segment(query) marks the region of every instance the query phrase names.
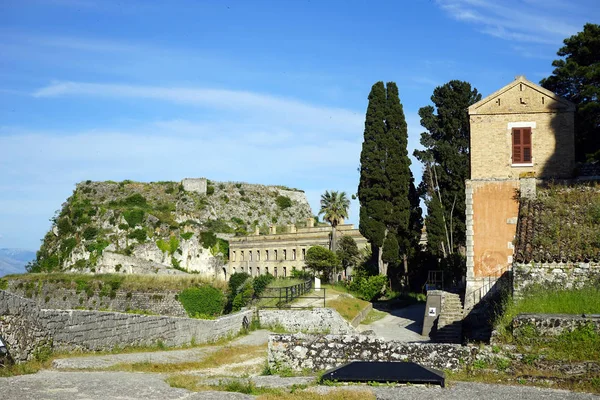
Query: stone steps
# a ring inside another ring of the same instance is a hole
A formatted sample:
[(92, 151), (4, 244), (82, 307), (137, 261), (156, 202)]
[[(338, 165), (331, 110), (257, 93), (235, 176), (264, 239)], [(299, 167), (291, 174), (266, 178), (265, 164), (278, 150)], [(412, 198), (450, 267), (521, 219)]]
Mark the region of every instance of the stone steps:
[(445, 292), (443, 297), (442, 304), (438, 321), (438, 326), (434, 341), (442, 343), (461, 343), (462, 339), (462, 331), (463, 309), (462, 303), (458, 294), (450, 293)]

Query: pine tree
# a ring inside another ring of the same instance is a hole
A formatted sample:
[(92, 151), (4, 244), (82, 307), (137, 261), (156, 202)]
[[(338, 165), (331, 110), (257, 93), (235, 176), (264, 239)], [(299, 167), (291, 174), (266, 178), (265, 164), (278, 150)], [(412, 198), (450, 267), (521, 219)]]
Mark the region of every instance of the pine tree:
[(542, 86), (575, 103), (577, 107), (575, 118), (575, 146), (577, 161), (583, 161), (586, 157), (600, 160), (600, 25), (587, 23), (582, 31), (564, 40), (564, 46), (559, 49), (557, 55), (565, 58), (551, 62), (555, 68), (551, 76), (541, 81)]
[(411, 208), (409, 196), (411, 179), (410, 162), (407, 152), (407, 128), (402, 106), (399, 99), (397, 85), (393, 82), (388, 82), (387, 89), (381, 81), (372, 86), (366, 116), (363, 147), (361, 153), (361, 172), (358, 195), (361, 206), (359, 228), (361, 233), (370, 243), (378, 264), (379, 274), (386, 275), (390, 264), (394, 265), (399, 262), (400, 254), (407, 255), (409, 245)]
[(459, 248), (465, 245), (465, 180), (469, 178), (470, 172), (469, 148), (470, 134), (470, 127), (467, 108), (481, 99), (481, 95), (467, 82), (453, 80), (435, 89), (431, 99), (435, 106), (428, 106), (420, 108), (421, 125), (428, 130), (421, 135), (421, 143), (426, 149), (422, 151), (415, 151), (415, 157), (427, 165), (426, 172), (422, 181), (420, 190), (428, 204), (428, 214), (432, 212), (429, 207), (433, 204), (430, 200), (433, 196), (439, 196), (442, 213), (442, 219), (445, 226), (446, 252), (451, 253), (456, 252)]

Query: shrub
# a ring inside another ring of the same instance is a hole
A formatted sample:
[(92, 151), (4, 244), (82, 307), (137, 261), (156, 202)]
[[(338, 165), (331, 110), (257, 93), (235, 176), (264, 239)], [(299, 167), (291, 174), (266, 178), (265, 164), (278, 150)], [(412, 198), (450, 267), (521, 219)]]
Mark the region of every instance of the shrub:
[(145, 208), (147, 206), (147, 202), (145, 198), (145, 197), (138, 193), (136, 193), (129, 196), (124, 200), (123, 200), (122, 204), (127, 207), (141, 207)]
[(276, 198), (276, 203), (281, 210), (288, 208), (292, 206), (292, 202), (290, 198), (286, 196), (281, 196), (281, 195)]
[(129, 224), (120, 224), (118, 225), (119, 229), (124, 230), (128, 230), (129, 228)]
[(241, 310), (241, 308), (249, 304), (253, 297), (254, 293), (253, 286), (250, 284), (245, 284), (242, 289), (234, 298), (232, 304), (232, 311), (236, 312), (237, 311)]
[(180, 235), (182, 239), (187, 240), (191, 239), (191, 237), (192, 237), (194, 233), (192, 232), (185, 232)]
[(137, 225), (141, 225), (143, 221), (145, 212), (141, 209), (134, 209), (132, 210), (128, 210), (123, 212), (123, 216), (131, 228)]
[(360, 298), (371, 302), (383, 294), (383, 290), (387, 283), (387, 277), (384, 275), (378, 275), (361, 278), (356, 280), (351, 284), (350, 289), (357, 292)]
[(264, 274), (266, 275), (261, 275), (257, 277), (253, 280), (253, 287), (254, 293), (256, 296), (260, 296), (265, 289), (271, 281), (272, 281), (276, 278), (273, 275), (269, 274)]
[(73, 232), (73, 228), (70, 221), (68, 217), (62, 217), (64, 218), (60, 218), (57, 222), (57, 226), (61, 235), (64, 235)]
[(223, 294), (220, 290), (209, 285), (205, 285), (198, 287), (193, 287), (185, 289), (178, 294), (178, 299), (190, 317), (212, 316), (211, 317), (220, 315), (223, 311), (225, 298)]
[(250, 275), (244, 272), (238, 272), (240, 273), (235, 273), (230, 276), (229, 282), (228, 284), (230, 293), (237, 294), (238, 288), (245, 282), (250, 278)]
[(128, 238), (135, 239), (139, 242), (144, 242), (147, 238), (147, 234), (146, 230), (142, 229), (137, 229), (132, 232), (128, 234)]
[(93, 239), (97, 236), (99, 232), (97, 228), (92, 226), (89, 226), (84, 230), (83, 235), (84, 239), (89, 240)]
[(208, 185), (207, 188), (206, 193), (207, 195), (211, 195), (214, 194), (215, 190), (215, 187), (211, 185)]
[(65, 256), (69, 256), (77, 244), (77, 242), (75, 238), (68, 238), (63, 241), (61, 245), (61, 249), (63, 253), (63, 257)]
[(201, 232), (200, 237), (202, 244), (203, 247), (208, 249), (216, 245), (217, 241), (217, 239), (216, 235), (212, 232)]

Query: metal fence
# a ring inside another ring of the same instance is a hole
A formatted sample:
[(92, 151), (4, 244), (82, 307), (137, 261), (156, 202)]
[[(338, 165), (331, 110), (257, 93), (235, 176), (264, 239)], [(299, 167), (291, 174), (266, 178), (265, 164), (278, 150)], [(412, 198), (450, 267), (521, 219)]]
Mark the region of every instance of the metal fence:
[(307, 296), (313, 289), (313, 280), (308, 280), (298, 284), (282, 287), (266, 288), (259, 298), (258, 305), (259, 308), (307, 308), (313, 306), (305, 306), (299, 305), (294, 306), (289, 303), (300, 297), (304, 299), (314, 299), (323, 300), (323, 307), (325, 307), (325, 288), (318, 289), (322, 292), (322, 296)]

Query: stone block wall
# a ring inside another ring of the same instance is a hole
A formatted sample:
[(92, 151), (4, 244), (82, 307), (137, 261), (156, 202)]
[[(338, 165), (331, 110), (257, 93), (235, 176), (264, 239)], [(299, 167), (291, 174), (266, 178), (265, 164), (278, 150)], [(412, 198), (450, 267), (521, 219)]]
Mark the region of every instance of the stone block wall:
[(312, 310), (298, 309), (285, 310), (265, 309), (259, 311), (259, 317), (261, 325), (265, 327), (274, 326), (282, 326), (286, 331), (295, 332), (308, 332), (321, 333), (325, 332), (333, 334), (345, 334), (356, 333), (355, 329), (334, 310), (329, 308), (317, 308)]
[(165, 346), (180, 346), (192, 343), (202, 343), (214, 341), (229, 336), (236, 335), (241, 330), (244, 317), (251, 321), (253, 311), (246, 311), (212, 320), (203, 320), (186, 318), (93, 311), (42, 309), (33, 301), (5, 291), (0, 290), (0, 333), (4, 338), (10, 353), (15, 361), (25, 361), (33, 358), (37, 349), (44, 346), (50, 346), (56, 349), (71, 350), (75, 349), (91, 351), (108, 350), (117, 347), (154, 345), (161, 341)]
[(567, 262), (563, 263), (533, 263), (527, 264), (514, 263), (513, 268), (513, 288), (515, 296), (521, 296), (528, 287), (535, 285), (567, 289), (574, 288), (579, 288), (591, 282), (600, 282), (600, 263), (588, 263), (584, 262), (576, 263)]
[(50, 332), (44, 324), (39, 318), (40, 311), (35, 302), (11, 294), (0, 289), (0, 334), (4, 339), (4, 343), (8, 347), (10, 355), (15, 362), (22, 362), (30, 360), (35, 356), (36, 352), (44, 348), (52, 346), (52, 338)]
[(68, 350), (74, 349), (92, 351), (109, 350), (116, 347), (154, 345), (160, 342), (169, 347), (188, 345), (192, 343), (205, 343), (215, 341), (228, 336), (236, 335), (241, 330), (244, 316), (251, 321), (252, 311), (247, 311), (222, 317), (215, 320), (202, 320), (196, 319), (106, 312), (71, 310), (41, 310), (42, 325), (46, 326), (54, 341), (54, 348)]
[(520, 314), (512, 320), (513, 335), (517, 338), (524, 334), (531, 335), (531, 328), (536, 337), (542, 339), (555, 337), (565, 332), (570, 332), (585, 325), (590, 324), (594, 327), (597, 332), (600, 332), (600, 315), (585, 315), (585, 316), (566, 314)]
[(463, 363), (470, 363), (476, 354), (477, 348), (452, 344), (416, 343), (389, 341), (374, 337), (362, 335), (318, 335), (297, 334), (293, 335), (270, 335), (268, 349), (268, 365), (272, 370), (290, 369), (294, 371), (310, 370), (315, 371), (333, 368), (351, 361), (408, 361), (415, 362), (427, 367), (439, 369), (459, 370)]
[(207, 190), (207, 178), (184, 178), (181, 183), (185, 191), (194, 192), (201, 194), (206, 194)]
[(106, 294), (96, 290), (89, 294), (84, 291), (68, 288), (63, 285), (45, 281), (42, 286), (34, 287), (26, 281), (10, 280), (7, 290), (19, 296), (29, 298), (37, 303), (39, 307), (47, 309), (69, 309), (108, 310), (122, 312), (134, 310), (142, 310), (153, 314), (185, 317), (187, 314), (181, 303), (176, 299), (177, 291), (146, 292), (124, 291), (119, 290), (112, 294)]

